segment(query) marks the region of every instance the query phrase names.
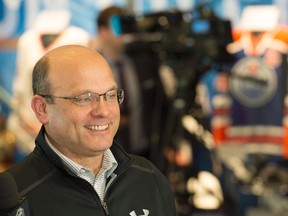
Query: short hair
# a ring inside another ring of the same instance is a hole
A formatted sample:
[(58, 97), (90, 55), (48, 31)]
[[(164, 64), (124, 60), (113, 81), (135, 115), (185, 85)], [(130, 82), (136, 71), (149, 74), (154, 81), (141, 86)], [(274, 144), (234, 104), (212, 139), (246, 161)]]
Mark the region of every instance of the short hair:
[(98, 16), (96, 21), (98, 29), (100, 27), (108, 27), (110, 26), (109, 21), (110, 21), (110, 17), (114, 15), (124, 15), (124, 10), (116, 6), (111, 6), (107, 8), (100, 12), (99, 16)]
[(44, 95), (45, 94), (49, 94), (50, 90), (50, 85), (48, 76), (49, 64), (48, 57), (46, 56), (44, 56), (36, 63), (33, 69), (32, 76), (32, 86), (33, 94), (40, 94)]

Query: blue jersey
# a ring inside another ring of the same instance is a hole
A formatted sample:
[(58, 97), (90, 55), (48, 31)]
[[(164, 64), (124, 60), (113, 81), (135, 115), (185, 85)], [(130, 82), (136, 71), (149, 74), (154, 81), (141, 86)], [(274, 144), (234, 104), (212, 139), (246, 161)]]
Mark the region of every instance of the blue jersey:
[(236, 61), (231, 69), (229, 81), (229, 88), (231, 100), (230, 117), (230, 128), (227, 133), (227, 138), (229, 142), (252, 143), (265, 143), (282, 144), (283, 140), (283, 122), (284, 98), (287, 93), (287, 84), (286, 80), (287, 68), (287, 51), (288, 49), (287, 42), (283, 40), (283, 33), (286, 37), (287, 34), (281, 30), (262, 33), (256, 36), (249, 32), (241, 33), (236, 41), (228, 47), (230, 53), (236, 57)]

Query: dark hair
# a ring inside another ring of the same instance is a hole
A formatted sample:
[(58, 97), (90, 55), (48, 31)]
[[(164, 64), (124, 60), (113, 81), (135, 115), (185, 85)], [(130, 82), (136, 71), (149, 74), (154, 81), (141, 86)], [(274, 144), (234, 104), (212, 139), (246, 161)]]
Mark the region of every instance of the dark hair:
[(50, 85), (48, 77), (48, 72), (49, 66), (48, 57), (44, 56), (37, 62), (33, 69), (32, 76), (32, 86), (33, 94), (49, 94), (50, 90)]
[(97, 27), (109, 27), (109, 21), (111, 16), (116, 15), (124, 15), (124, 10), (123, 10), (120, 8), (115, 6), (111, 6), (101, 11), (96, 21), (97, 23)]

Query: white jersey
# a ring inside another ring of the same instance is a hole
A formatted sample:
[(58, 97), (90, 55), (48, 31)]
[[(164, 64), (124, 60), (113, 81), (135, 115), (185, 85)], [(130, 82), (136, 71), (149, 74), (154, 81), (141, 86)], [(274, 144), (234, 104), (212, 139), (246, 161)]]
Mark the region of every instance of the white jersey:
[(32, 70), (37, 61), (47, 52), (59, 46), (71, 44), (77, 44), (87, 46), (89, 45), (90, 37), (87, 32), (77, 27), (69, 26), (60, 32), (48, 46), (44, 46), (42, 38), (43, 33), (34, 29), (32, 29), (24, 33), (20, 38), (18, 43), (17, 58), (17, 70), (13, 85), (13, 98), (15, 101), (15, 107), (12, 107), (12, 110), (8, 119), (8, 126), (11, 131), (15, 133), (20, 150), (25, 154), (30, 152), (35, 147), (34, 140), (41, 126), (31, 108), (32, 88)]

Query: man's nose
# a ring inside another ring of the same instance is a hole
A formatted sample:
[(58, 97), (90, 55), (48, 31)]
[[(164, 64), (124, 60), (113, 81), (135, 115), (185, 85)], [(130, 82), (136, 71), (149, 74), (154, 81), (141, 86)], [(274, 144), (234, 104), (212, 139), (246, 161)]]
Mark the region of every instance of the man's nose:
[(101, 95), (98, 99), (98, 100), (96, 99), (93, 101), (92, 106), (92, 110), (93, 114), (95, 113), (97, 115), (101, 114), (102, 115), (107, 115), (109, 112), (108, 105), (104, 97), (104, 95)]

